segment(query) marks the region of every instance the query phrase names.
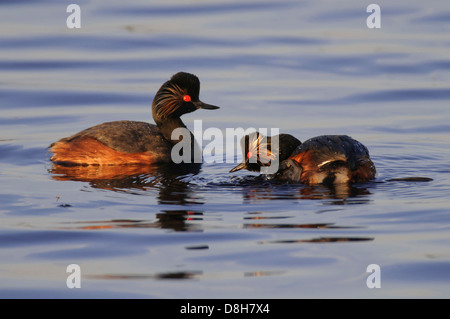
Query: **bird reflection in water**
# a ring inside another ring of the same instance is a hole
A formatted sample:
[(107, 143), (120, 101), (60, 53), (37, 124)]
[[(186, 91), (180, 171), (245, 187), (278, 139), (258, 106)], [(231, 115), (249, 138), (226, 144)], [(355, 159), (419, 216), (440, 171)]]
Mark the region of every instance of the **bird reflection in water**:
[(340, 205), (343, 204), (361, 204), (370, 202), (369, 196), (371, 193), (365, 185), (372, 183), (350, 185), (346, 183), (331, 185), (325, 185), (321, 184), (317, 185), (290, 184), (282, 183), (261, 176), (256, 176), (253, 180), (246, 177), (240, 180), (242, 188), (244, 202), (250, 202), (262, 200), (281, 200), (285, 199), (290, 200), (326, 200), (328, 204)]
[(189, 182), (185, 179), (190, 176), (196, 175), (200, 172), (201, 164), (171, 164), (149, 165), (91, 165), (87, 166), (77, 165), (72, 166), (53, 164), (50, 170), (53, 179), (61, 181), (79, 181), (89, 183), (91, 187), (116, 191), (121, 191), (132, 192), (132, 190), (143, 190), (154, 189), (159, 192), (158, 201), (161, 204), (181, 204), (198, 203), (194, 195), (189, 189)]
[(117, 280), (136, 280), (151, 279), (162, 280), (166, 279), (169, 280), (171, 279), (176, 280), (191, 279), (195, 279), (203, 275), (203, 271), (175, 271), (173, 272), (167, 272), (152, 274), (109, 274), (89, 275), (88, 277), (92, 279)]
[(300, 239), (284, 240), (264, 241), (259, 243), (262, 244), (283, 244), (304, 243), (332, 243), (351, 242), (368, 241), (372, 241), (375, 239), (371, 237), (316, 237), (318, 238), (306, 239)]
[[(175, 164), (149, 165), (96, 165), (84, 166), (80, 165), (70, 166), (54, 164), (50, 171), (53, 179), (61, 181), (75, 181), (88, 182), (90, 187), (130, 193), (139, 191), (156, 190), (158, 194), (157, 199), (159, 204), (185, 205), (190, 204), (203, 204), (196, 197), (194, 193), (189, 187), (189, 177), (196, 175), (200, 172), (201, 164)], [(199, 226), (189, 221), (203, 220), (203, 212), (188, 210), (163, 210), (156, 214), (156, 220), (103, 220), (83, 222), (73, 222), (70, 228), (92, 230), (118, 228), (156, 228), (177, 231), (202, 231)]]
[[(156, 214), (156, 220), (145, 220), (123, 219), (106, 220), (84, 221), (76, 221), (67, 223), (59, 229), (74, 229), (72, 228), (87, 230), (114, 229), (121, 228), (155, 228), (176, 231), (202, 231), (201, 227), (194, 223), (190, 223), (193, 221), (203, 220), (203, 212), (199, 211), (181, 210), (165, 210)], [(186, 249), (201, 249), (194, 245), (193, 247), (186, 247)], [(70, 223), (70, 227), (66, 225)]]

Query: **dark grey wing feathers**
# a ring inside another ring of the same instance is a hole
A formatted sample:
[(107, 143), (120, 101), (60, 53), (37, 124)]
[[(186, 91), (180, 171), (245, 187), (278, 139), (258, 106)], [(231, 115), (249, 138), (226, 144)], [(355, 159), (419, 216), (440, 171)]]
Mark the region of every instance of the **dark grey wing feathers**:
[(107, 146), (124, 153), (134, 153), (145, 152), (150, 150), (154, 150), (159, 147), (165, 148), (170, 146), (168, 143), (160, 133), (158, 127), (149, 123), (134, 121), (117, 121), (113, 122), (107, 122), (91, 127), (65, 139), (69, 142), (75, 139), (83, 137), (91, 137), (96, 139)]

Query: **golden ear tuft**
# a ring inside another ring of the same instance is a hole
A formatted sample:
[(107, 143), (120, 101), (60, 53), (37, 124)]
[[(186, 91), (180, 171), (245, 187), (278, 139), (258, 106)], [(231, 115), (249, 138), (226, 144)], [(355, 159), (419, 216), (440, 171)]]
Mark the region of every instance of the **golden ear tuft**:
[(170, 83), (165, 87), (159, 92), (158, 92), (157, 96), (155, 100), (155, 106), (156, 114), (161, 118), (167, 118), (178, 109), (183, 101), (183, 97), (187, 95), (185, 91), (178, 85), (173, 83)]
[(258, 134), (253, 134), (249, 135), (248, 153), (252, 154), (256, 154), (258, 164), (263, 166), (268, 165), (270, 161), (275, 160), (276, 154), (271, 151), (271, 146), (269, 142), (267, 137), (265, 137), (261, 134), (257, 133)]

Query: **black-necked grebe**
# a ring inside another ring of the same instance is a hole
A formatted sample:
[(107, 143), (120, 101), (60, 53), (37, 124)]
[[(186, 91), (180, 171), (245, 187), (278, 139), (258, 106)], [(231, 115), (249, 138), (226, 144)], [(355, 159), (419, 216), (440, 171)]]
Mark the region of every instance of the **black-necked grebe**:
[(278, 138), (278, 149), (272, 149), (272, 137), (268, 136), (267, 137), (258, 132), (254, 132), (243, 137), (241, 141), (241, 147), (244, 161), (229, 171), (233, 172), (244, 169), (251, 171), (260, 172), (262, 167), (268, 166), (272, 164), (275, 159), (280, 163), (288, 158), (292, 153), (301, 143), (298, 139), (288, 134), (281, 134), (274, 136)]
[[(318, 184), (337, 184), (363, 182), (371, 180), (375, 178), (376, 171), (375, 166), (370, 158), (368, 149), (361, 143), (346, 135), (325, 135), (312, 138), (298, 145), (290, 155), (286, 156), (286, 153), (290, 151), (291, 144), (287, 147), (281, 138), (279, 143), (280, 157), (280, 162), (278, 170), (274, 175), (276, 179), (311, 185)], [(258, 146), (258, 153), (268, 154), (264, 148), (269, 146), (266, 142)], [(243, 165), (249, 159), (244, 157), (244, 163), (240, 164), (231, 171), (235, 171), (239, 167), (248, 169), (249, 165)], [(260, 165), (258, 159), (257, 163), (252, 165)], [(272, 154), (277, 150), (271, 150)], [(246, 154), (248, 149), (243, 152)], [(260, 138), (258, 140), (264, 140)]]
[[(116, 165), (137, 164), (172, 163), (171, 153), (172, 147), (183, 139), (172, 139), (172, 133), (175, 128), (187, 128), (180, 118), (184, 114), (200, 109), (215, 109), (219, 107), (204, 103), (199, 100), (200, 82), (196, 76), (185, 72), (178, 72), (168, 81), (163, 84), (154, 97), (152, 105), (152, 114), (156, 125), (137, 121), (117, 121), (100, 124), (82, 131), (72, 136), (60, 140), (50, 145), (50, 150), (54, 155), (50, 158), (54, 163), (69, 165)], [(191, 146), (195, 148), (195, 140), (191, 132)]]

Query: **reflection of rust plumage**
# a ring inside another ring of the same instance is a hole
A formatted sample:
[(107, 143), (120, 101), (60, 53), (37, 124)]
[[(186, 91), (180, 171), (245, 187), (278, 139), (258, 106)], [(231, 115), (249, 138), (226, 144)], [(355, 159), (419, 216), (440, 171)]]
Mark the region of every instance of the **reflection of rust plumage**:
[[(197, 216), (195, 220), (202, 220), (203, 212), (199, 211), (179, 210), (167, 210), (160, 213), (156, 214), (156, 220), (119, 219), (86, 221), (78, 221), (65, 223), (63, 227), (58, 228), (67, 230), (74, 229), (92, 230), (107, 229), (130, 228), (153, 228), (170, 229), (176, 231), (186, 231), (195, 230), (197, 226), (187, 222), (195, 219), (187, 216)], [(207, 249), (208, 246), (202, 245), (195, 245), (191, 246), (187, 246), (184, 248), (193, 250), (198, 249)]]

